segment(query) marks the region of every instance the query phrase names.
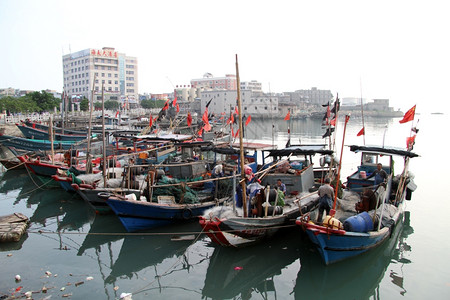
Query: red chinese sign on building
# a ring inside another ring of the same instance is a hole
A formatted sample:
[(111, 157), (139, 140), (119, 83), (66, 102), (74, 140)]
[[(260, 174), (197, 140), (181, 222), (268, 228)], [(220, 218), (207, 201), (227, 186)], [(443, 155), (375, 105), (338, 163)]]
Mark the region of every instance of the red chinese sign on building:
[(117, 52), (116, 51), (108, 50), (98, 50), (92, 49), (91, 51), (91, 55), (93, 55), (105, 57), (113, 57), (117, 58), (118, 56)]

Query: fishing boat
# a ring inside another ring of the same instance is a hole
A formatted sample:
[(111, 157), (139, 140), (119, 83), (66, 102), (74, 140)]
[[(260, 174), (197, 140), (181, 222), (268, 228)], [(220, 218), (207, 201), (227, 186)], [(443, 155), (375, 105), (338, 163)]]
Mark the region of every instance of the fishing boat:
[[(14, 136), (0, 135), (0, 144), (1, 144), (11, 149), (12, 148), (19, 150), (32, 151), (50, 151), (52, 146), (52, 142), (48, 140), (44, 140), (30, 139)], [(66, 150), (70, 149), (73, 145), (77, 143), (77, 141), (58, 141), (53, 143), (54, 150)]]
[[(316, 245), (323, 260), (326, 265), (338, 262), (358, 255), (377, 247), (390, 237), (396, 225), (403, 215), (404, 199), (409, 200), (416, 187), (412, 180), (412, 176), (408, 171), (410, 159), (419, 155), (409, 151), (388, 147), (356, 146), (349, 146), (352, 152), (361, 153), (361, 163), (358, 167), (358, 170), (347, 178), (347, 188), (342, 199), (339, 203), (340, 209), (332, 210), (323, 222), (314, 223), (308, 215), (300, 216), (295, 223), (304, 229), (312, 242)], [(382, 162), (383, 169), (387, 174), (387, 181), (376, 185), (374, 179), (367, 175), (375, 171), (378, 165)], [(394, 176), (394, 155), (402, 158), (404, 162), (404, 167), (400, 175)], [(350, 199), (355, 199), (353, 203)]]
[[(237, 164), (241, 173), (236, 204), (230, 207), (208, 211), (200, 218), (199, 222), (204, 231), (212, 241), (222, 246), (241, 247), (256, 243), (273, 236), (283, 228), (293, 226), (296, 217), (312, 210), (318, 205), (318, 198), (317, 193), (304, 190), (303, 185), (294, 186), (296, 193), (292, 195), (286, 195), (283, 191), (268, 187), (263, 187), (260, 182), (272, 169), (288, 161), (288, 159), (273, 163), (269, 167), (265, 165), (258, 167), (257, 161), (245, 158), (247, 145), (243, 141), (243, 130), (239, 84), (238, 85), (238, 98), (239, 148), (236, 155), (239, 159)], [(314, 178), (312, 166), (299, 170), (295, 174), (305, 178), (297, 182), (307, 181), (311, 183), (310, 189), (314, 184)], [(236, 58), (237, 79), (238, 75), (237, 56)]]
[[(25, 137), (29, 139), (50, 140), (49, 131), (41, 129), (28, 126), (24, 123), (20, 124), (16, 124), (16, 125)], [(70, 133), (54, 132), (54, 141), (79, 141), (87, 139), (87, 134), (78, 134)]]

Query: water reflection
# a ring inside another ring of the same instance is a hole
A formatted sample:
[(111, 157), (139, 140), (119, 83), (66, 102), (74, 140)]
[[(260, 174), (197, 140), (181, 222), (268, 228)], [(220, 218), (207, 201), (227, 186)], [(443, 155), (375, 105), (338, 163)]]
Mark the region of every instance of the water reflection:
[[(160, 228), (156, 231), (151, 230), (134, 235), (126, 235), (118, 256), (112, 266), (109, 276), (105, 279), (105, 283), (113, 283), (118, 279), (132, 279), (138, 276), (138, 272), (152, 266), (156, 269), (156, 265), (168, 258), (179, 258), (184, 259), (183, 256), (187, 248), (192, 242), (192, 240), (172, 240), (179, 234), (190, 233), (193, 227), (191, 225), (195, 226), (196, 231), (198, 231), (198, 224), (189, 224), (189, 225), (171, 226)], [(183, 267), (189, 268), (188, 263)]]
[(275, 277), (281, 274), (281, 270), (298, 259), (298, 241), (290, 236), (285, 235), (266, 241), (265, 243), (251, 247), (239, 249), (234, 249), (223, 247), (216, 247), (210, 259), (206, 274), (202, 295), (207, 299), (230, 299), (236, 297), (242, 299), (249, 299), (253, 297), (266, 299), (269, 297), (276, 298), (276, 292)]
[[(360, 256), (341, 262), (326, 267), (322, 262), (320, 256), (314, 247), (311, 243), (304, 243), (300, 248), (300, 258), (301, 268), (297, 275), (296, 285), (294, 289), (295, 293), (295, 299), (367, 299), (373, 296), (377, 298), (379, 284), (385, 275), (386, 270), (391, 263), (410, 263), (411, 261), (404, 259), (404, 254), (412, 249), (406, 245), (407, 236), (414, 233), (409, 221), (410, 212), (405, 212), (403, 223), (399, 223), (396, 227), (390, 239), (385, 243), (379, 247)], [(401, 294), (407, 293), (403, 286), (403, 275), (391, 271), (390, 275), (394, 284), (398, 285), (402, 289)]]
[(36, 206), (30, 219), (32, 229), (40, 229), (49, 227), (53, 228), (56, 223), (56, 231), (70, 230), (71, 231), (79, 230), (82, 226), (90, 221), (95, 216), (91, 210), (86, 206), (84, 202), (63, 190), (54, 190), (50, 192), (47, 190), (38, 190), (30, 195), (27, 200), (27, 207)]

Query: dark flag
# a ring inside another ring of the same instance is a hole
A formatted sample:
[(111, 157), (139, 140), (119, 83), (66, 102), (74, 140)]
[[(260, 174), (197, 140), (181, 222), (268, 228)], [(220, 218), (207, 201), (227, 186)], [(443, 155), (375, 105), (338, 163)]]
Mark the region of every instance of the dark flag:
[(334, 128), (330, 128), (332, 127), (328, 128), (327, 129), (327, 130), (323, 136), (321, 137), (323, 138), (327, 138), (325, 137), (331, 136), (332, 132), (334, 132)]

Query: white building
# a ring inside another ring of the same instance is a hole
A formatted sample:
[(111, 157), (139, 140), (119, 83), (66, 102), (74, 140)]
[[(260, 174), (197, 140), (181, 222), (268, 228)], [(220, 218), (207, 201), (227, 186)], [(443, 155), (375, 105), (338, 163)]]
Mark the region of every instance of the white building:
[[(274, 113), (278, 113), (278, 98), (273, 96), (257, 93), (253, 93), (249, 90), (241, 90), (241, 100), (242, 114), (250, 115), (254, 116), (259, 115), (269, 115)], [(224, 113), (229, 116), (230, 110), (234, 110), (237, 105), (237, 90), (210, 90), (201, 92), (201, 112), (204, 112), (207, 103), (211, 100), (208, 108), (208, 112), (218, 115)]]
[(203, 78), (197, 79), (191, 79), (191, 86), (195, 88), (204, 89), (209, 89), (213, 90), (214, 89), (237, 90), (237, 80), (235, 75), (228, 74), (224, 77), (215, 77), (210, 73), (204, 73)]
[(113, 100), (120, 101), (124, 104), (137, 103), (138, 99), (138, 63), (136, 57), (127, 56), (123, 53), (116, 52), (114, 48), (105, 47), (100, 50), (91, 48), (62, 56), (63, 65), (64, 87), (65, 92), (72, 98), (82, 97), (91, 98), (92, 90), (94, 88), (94, 101), (101, 101), (101, 90), (103, 84), (104, 90), (105, 100)]
[(254, 93), (262, 93), (262, 83), (259, 82), (255, 80), (250, 80), (252, 81), (242, 81), (240, 82), (240, 86), (241, 90), (250, 90)]

